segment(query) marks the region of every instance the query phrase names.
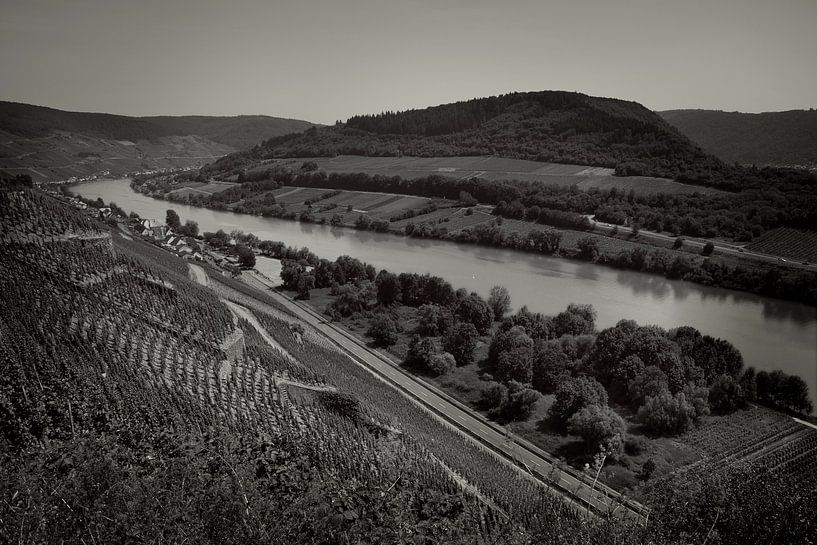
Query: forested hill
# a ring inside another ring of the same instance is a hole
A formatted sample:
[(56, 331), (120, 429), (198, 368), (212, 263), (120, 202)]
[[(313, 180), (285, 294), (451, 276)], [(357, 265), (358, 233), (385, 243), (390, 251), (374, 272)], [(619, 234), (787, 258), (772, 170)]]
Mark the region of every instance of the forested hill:
[(503, 157), (616, 168), (619, 174), (646, 175), (675, 178), (696, 183), (708, 183), (726, 176), (722, 162), (703, 151), (657, 115), (638, 103), (614, 99), (593, 97), (573, 92), (544, 91), (510, 94), (431, 107), (425, 109), (356, 116), (334, 126), (313, 128), (300, 135), (291, 135), (270, 139), (242, 156), (261, 159), (292, 156), (330, 156), (341, 154), (384, 156), (410, 155), (415, 156), (493, 155)]
[(744, 164), (797, 166), (817, 169), (817, 109), (761, 113), (757, 114), (708, 110), (674, 110), (658, 112), (660, 116), (706, 150), (724, 161)]
[(195, 135), (237, 149), (249, 147), (264, 139), (305, 130), (314, 125), (306, 121), (264, 116), (245, 116), (223, 117), (201, 116), (179, 116), (133, 117), (101, 113), (73, 112), (20, 103), (0, 101), (0, 129), (13, 135), (29, 138), (44, 137), (56, 130), (118, 140), (154, 140), (162, 137)]

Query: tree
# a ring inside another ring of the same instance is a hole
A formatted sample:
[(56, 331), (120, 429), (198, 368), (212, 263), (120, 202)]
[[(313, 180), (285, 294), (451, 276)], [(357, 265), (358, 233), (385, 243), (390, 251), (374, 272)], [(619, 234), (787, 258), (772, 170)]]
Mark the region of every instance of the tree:
[(490, 306), (480, 297), (476, 294), (472, 293), (460, 301), (455, 310), (455, 314), (460, 320), (473, 324), (481, 335), (485, 335), (489, 333), (494, 317)]
[(593, 333), (595, 328), (596, 312), (591, 305), (582, 305), (570, 303), (566, 310), (560, 313), (552, 320), (551, 324), (553, 335), (557, 337), (564, 335), (580, 335)]
[(524, 327), (520, 326), (514, 326), (506, 331), (497, 331), (494, 335), (489, 347), (488, 360), (496, 368), (501, 354), (516, 348), (525, 347), (529, 349), (533, 348), (534, 344), (533, 340), (527, 335)]
[(183, 235), (193, 237), (197, 237), (199, 233), (199, 228), (198, 223), (192, 220), (187, 220), (184, 225), (179, 228), (178, 232)]
[(561, 382), (570, 376), (569, 372), (571, 361), (561, 348), (551, 343), (547, 343), (539, 347), (538, 345), (532, 361), (532, 384), (535, 389), (545, 394), (553, 392)]
[(521, 383), (531, 383), (532, 379), (532, 351), (531, 347), (521, 346), (502, 352), (499, 356), (496, 366), (496, 374), (503, 379), (517, 381)]
[(166, 225), (170, 228), (174, 230), (178, 230), (181, 226), (181, 221), (179, 216), (175, 210), (168, 209), (166, 213)]
[(463, 207), (472, 207), (476, 205), (477, 201), (469, 192), (465, 191), (460, 191), (459, 196), (459, 200)]
[(398, 339), (396, 324), (386, 313), (378, 313), (371, 319), (367, 335), (373, 338), (377, 346), (386, 347), (390, 346), (396, 343)]
[(246, 268), (253, 268), (256, 263), (256, 258), (254, 253), (249, 247), (242, 245), (238, 245), (236, 251), (240, 265)]
[(410, 341), (408, 350), (403, 364), (413, 368), (430, 370), (430, 362), (433, 355), (437, 354), (437, 348), (434, 342), (429, 338), (422, 338), (415, 335)]
[(579, 258), (590, 261), (595, 261), (599, 255), (598, 243), (592, 237), (583, 237), (578, 241), (577, 246), (579, 253)]
[(679, 237), (677, 237), (674, 242), (673, 245), (673, 249), (679, 249), (683, 247), (684, 242), (683, 238)]
[(508, 421), (520, 421), (527, 420), (532, 414), (536, 404), (542, 396), (539, 393), (512, 380), (509, 384), (507, 400), (488, 414), (492, 416)]
[(607, 393), (602, 385), (592, 377), (571, 378), (560, 383), (556, 390), (556, 400), (549, 410), (549, 415), (557, 424), (565, 425), (572, 416), (583, 408), (593, 404), (600, 405), (607, 405), (608, 399)]
[(495, 320), (501, 320), (504, 315), (510, 308), (511, 299), (508, 290), (502, 286), (493, 286), (490, 291), (490, 294), (488, 300), (488, 304), (492, 309)]
[(604, 452), (616, 459), (622, 454), (626, 432), (626, 424), (622, 417), (609, 407), (596, 404), (586, 406), (568, 419), (568, 429), (570, 433), (580, 436), (583, 440), (591, 453)]
[(746, 402), (745, 396), (741, 386), (733, 376), (724, 374), (716, 378), (709, 390), (709, 403), (713, 411), (722, 414), (728, 414), (746, 406)]
[[(667, 376), (660, 368), (654, 366), (643, 367), (641, 372), (636, 374), (629, 382), (627, 386), (627, 396), (626, 401), (632, 408), (637, 408), (644, 404), (648, 397), (654, 397), (665, 391), (669, 391), (669, 386)], [(636, 356), (630, 356), (627, 358), (639, 358)]]
[(382, 270), (376, 278), (375, 283), (377, 290), (377, 299), (379, 303), (385, 306), (390, 306), (399, 300), (400, 296), (400, 284), (396, 275), (385, 270)]
[(709, 256), (713, 254), (714, 250), (714, 244), (710, 241), (708, 241), (704, 246), (702, 250), (701, 255), (705, 256)]
[(296, 287), (298, 294), (298, 299), (306, 300), (310, 299), (310, 290), (315, 288), (315, 276), (311, 274), (300, 274), (297, 281)]
[(456, 362), (457, 366), (462, 366), (467, 365), (473, 362), (473, 354), (479, 335), (474, 325), (464, 322), (460, 322), (449, 329), (444, 339), (443, 345), (445, 350), (452, 354)]
[(437, 336), (444, 335), (449, 329), (453, 323), (454, 319), (450, 310), (446, 307), (431, 303), (421, 305), (418, 310), (417, 326), (415, 332), (420, 335), (425, 336)]
[(778, 370), (770, 373), (765, 371), (758, 372), (756, 377), (757, 395), (757, 400), (786, 410), (808, 414), (814, 409), (808, 395), (808, 386), (800, 377), (786, 374)]

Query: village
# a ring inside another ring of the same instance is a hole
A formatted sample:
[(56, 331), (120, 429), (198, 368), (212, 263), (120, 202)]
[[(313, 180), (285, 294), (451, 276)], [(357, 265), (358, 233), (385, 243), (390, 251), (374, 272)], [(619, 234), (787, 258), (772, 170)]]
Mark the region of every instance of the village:
[(226, 249), (217, 249), (206, 242), (203, 236), (197, 232), (191, 234), (185, 231), (185, 226), (175, 230), (162, 220), (150, 218), (142, 218), (134, 213), (129, 214), (115, 205), (107, 207), (104, 202), (84, 199), (50, 187), (42, 188), (53, 197), (83, 211), (86, 215), (106, 221), (109, 225), (118, 229), (123, 237), (128, 238), (135, 236), (142, 238), (182, 259), (201, 262), (208, 261), (234, 276), (240, 275), (241, 267), (239, 256), (230, 250), (239, 247), (235, 236), (230, 235), (226, 242)]

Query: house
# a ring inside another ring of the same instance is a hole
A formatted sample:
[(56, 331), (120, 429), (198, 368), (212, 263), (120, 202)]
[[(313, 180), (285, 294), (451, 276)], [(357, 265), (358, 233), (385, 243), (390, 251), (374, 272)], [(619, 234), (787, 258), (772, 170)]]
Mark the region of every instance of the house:
[(167, 234), (167, 226), (157, 220), (148, 219), (144, 219), (140, 221), (141, 234), (154, 238), (156, 240), (161, 240), (165, 238)]

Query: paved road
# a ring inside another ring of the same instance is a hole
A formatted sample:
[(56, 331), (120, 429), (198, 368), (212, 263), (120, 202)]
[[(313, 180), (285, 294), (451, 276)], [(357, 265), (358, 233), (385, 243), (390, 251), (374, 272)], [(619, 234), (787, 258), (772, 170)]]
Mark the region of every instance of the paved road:
[[(793, 268), (817, 271), (817, 264), (813, 263), (807, 264), (773, 255), (761, 253), (745, 249), (739, 245), (712, 240), (692, 238), (681, 235), (685, 246), (703, 249), (707, 242), (712, 242), (715, 247), (715, 254), (727, 254), (763, 262), (774, 263), (778, 265)], [(632, 233), (632, 228), (624, 226), (618, 226), (593, 219), (593, 215), (585, 215), (590, 221), (594, 231), (604, 234), (611, 234), (617, 227), (618, 233)], [(667, 241), (673, 241), (678, 237), (641, 229), (638, 237)]]
[[(354, 360), (385, 379), (417, 403), (466, 433), (471, 439), (491, 449), (502, 456), (508, 462), (524, 468), (534, 476), (547, 484), (553, 479), (553, 487), (585, 509), (589, 505), (596, 513), (616, 512), (643, 522), (648, 512), (647, 508), (636, 502), (624, 499), (616, 492), (600, 483), (592, 484), (592, 479), (580, 472), (570, 469), (555, 470), (553, 457), (505, 430), (442, 392), (407, 373), (394, 362), (383, 355), (371, 350), (350, 334), (329, 323), (324, 316), (274, 290), (267, 292), (295, 315), (324, 335)], [(253, 275), (255, 280), (269, 286), (268, 281)]]

